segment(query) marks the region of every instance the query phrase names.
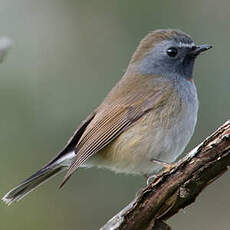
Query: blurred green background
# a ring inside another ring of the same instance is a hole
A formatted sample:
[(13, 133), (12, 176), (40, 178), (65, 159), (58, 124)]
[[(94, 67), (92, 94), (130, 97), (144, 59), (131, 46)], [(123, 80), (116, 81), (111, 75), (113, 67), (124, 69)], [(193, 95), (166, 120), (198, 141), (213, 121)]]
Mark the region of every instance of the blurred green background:
[[(77, 126), (101, 101), (114, 84), (120, 79), (137, 44), (151, 30), (159, 28), (178, 28), (192, 35), (196, 43), (210, 43), (215, 47), (197, 60), (195, 70), (195, 79), (199, 94), (200, 102), (199, 118), (194, 136), (187, 149), (188, 151), (230, 117), (229, 89), (230, 85), (230, 70), (229, 66), (230, 54), (229, 42), (230, 38), (230, 0), (156, 1), (138, 0), (126, 1), (120, 0), (112, 1), (100, 0), (94, 1), (84, 0), (0, 0), (0, 35), (6, 35), (13, 39), (14, 43), (7, 58), (0, 66), (0, 139), (1, 153), (0, 182), (1, 188), (0, 193), (1, 197), (10, 189), (42, 166), (62, 148)], [(145, 180), (141, 177), (118, 175), (105, 170), (93, 169), (80, 169), (62, 190), (58, 192), (57, 187), (61, 181), (60, 176), (31, 194), (22, 201), (9, 207), (0, 203), (0, 229), (25, 230), (29, 229), (38, 230), (44, 229), (67, 230), (77, 229), (82, 230), (91, 230), (98, 229), (132, 199), (139, 188), (145, 184)], [(197, 202), (175, 216), (168, 222), (177, 230), (210, 229), (229, 229), (230, 197), (230, 173), (226, 174), (206, 189), (198, 198)]]

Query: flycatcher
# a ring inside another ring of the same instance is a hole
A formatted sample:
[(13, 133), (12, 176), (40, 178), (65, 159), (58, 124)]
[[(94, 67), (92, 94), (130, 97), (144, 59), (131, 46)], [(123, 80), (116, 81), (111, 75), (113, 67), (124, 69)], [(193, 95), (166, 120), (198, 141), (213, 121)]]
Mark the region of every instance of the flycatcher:
[(198, 105), (197, 91), (193, 79), (193, 70), (195, 59), (201, 53), (211, 48), (211, 45), (195, 45), (191, 37), (181, 31), (168, 29), (169, 30), (157, 30), (150, 33), (142, 40), (133, 55), (124, 75), (109, 93), (100, 106), (95, 109), (79, 126), (64, 148), (59, 152), (57, 156), (37, 172), (10, 191), (1, 199), (8, 204), (19, 200), (42, 183), (63, 170), (68, 170), (61, 185), (62, 186), (79, 167), (89, 167), (96, 166), (102, 168), (107, 168), (119, 173), (143, 175), (151, 175), (157, 172), (162, 165), (168, 166), (181, 155), (193, 134), (197, 119)]

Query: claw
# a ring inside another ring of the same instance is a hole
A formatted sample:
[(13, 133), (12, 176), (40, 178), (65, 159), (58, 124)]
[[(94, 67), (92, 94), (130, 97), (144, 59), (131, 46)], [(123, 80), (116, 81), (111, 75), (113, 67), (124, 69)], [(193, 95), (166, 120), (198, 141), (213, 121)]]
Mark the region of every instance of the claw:
[(145, 175), (147, 186), (154, 182), (157, 177), (157, 175), (155, 174), (153, 174), (149, 176)]

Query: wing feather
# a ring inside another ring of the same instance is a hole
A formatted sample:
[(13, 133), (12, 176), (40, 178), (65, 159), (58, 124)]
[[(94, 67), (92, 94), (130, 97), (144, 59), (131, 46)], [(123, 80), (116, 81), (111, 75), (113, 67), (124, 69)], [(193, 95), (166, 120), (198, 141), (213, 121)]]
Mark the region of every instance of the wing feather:
[(102, 110), (97, 111), (95, 116), (86, 129), (78, 143), (75, 150), (76, 156), (73, 162), (63, 180), (60, 186), (61, 187), (63, 186), (77, 168), (93, 155), (102, 149), (118, 136), (126, 129), (132, 125), (137, 120), (156, 106), (160, 105), (163, 98), (161, 93), (158, 91), (151, 94), (147, 93), (143, 95), (136, 95), (131, 98), (124, 103), (124, 101), (118, 103), (114, 103), (110, 105), (105, 105)]

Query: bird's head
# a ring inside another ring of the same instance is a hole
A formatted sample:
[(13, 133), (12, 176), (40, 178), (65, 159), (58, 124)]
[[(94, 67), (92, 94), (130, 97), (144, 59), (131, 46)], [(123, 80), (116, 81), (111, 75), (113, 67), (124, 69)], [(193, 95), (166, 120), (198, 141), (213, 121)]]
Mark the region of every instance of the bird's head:
[(194, 62), (197, 56), (201, 53), (211, 48), (211, 45), (195, 45), (195, 44), (190, 36), (182, 31), (176, 30), (166, 29), (168, 30), (156, 30), (148, 34), (140, 43), (132, 57), (130, 62), (130, 66), (136, 70), (139, 74), (146, 75), (160, 75), (164, 77), (183, 77), (187, 79), (191, 79), (192, 77)]

